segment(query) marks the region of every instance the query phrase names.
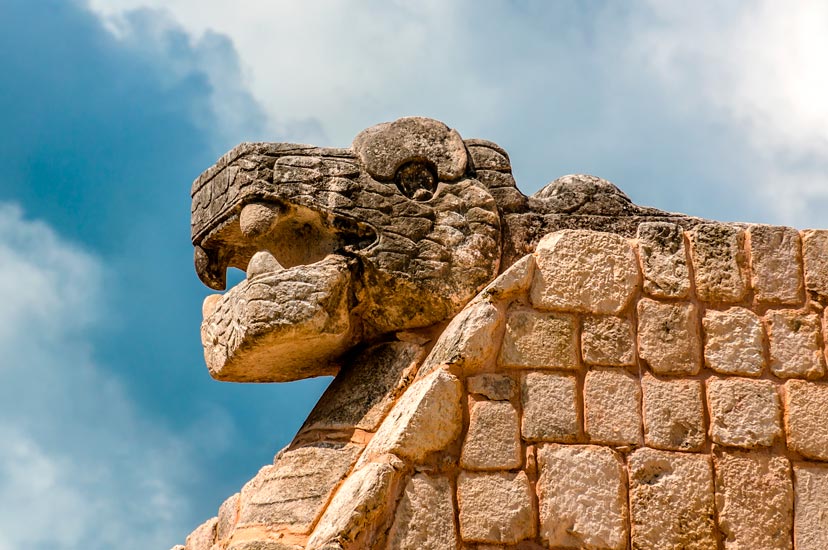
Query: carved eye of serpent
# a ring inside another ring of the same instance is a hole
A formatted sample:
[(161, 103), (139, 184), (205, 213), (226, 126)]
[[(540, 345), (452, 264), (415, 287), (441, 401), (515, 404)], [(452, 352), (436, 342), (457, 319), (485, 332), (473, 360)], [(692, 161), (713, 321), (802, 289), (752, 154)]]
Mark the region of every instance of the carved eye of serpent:
[(426, 201), (432, 198), (437, 186), (437, 178), (435, 168), (429, 163), (421, 161), (411, 161), (401, 166), (397, 171), (394, 179), (397, 186), (402, 193), (410, 199), (418, 201)]

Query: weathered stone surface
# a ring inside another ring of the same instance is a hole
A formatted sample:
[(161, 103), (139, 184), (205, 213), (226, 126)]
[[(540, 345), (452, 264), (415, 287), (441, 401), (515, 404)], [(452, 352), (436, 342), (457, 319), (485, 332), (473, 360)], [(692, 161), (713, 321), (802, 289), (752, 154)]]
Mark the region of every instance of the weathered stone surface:
[[(302, 546), (283, 542), (278, 540), (243, 540), (245, 541), (233, 542), (227, 548), (227, 550), (304, 550)], [(211, 550), (220, 550), (218, 547)]]
[(470, 412), (469, 426), (463, 446), (460, 461), (461, 467), (473, 470), (505, 470), (517, 468), (522, 465), (522, 453), (518, 414), (513, 405), (505, 401), (480, 401), (472, 404)]
[(589, 316), (584, 319), (582, 328), (581, 347), (583, 360), (586, 364), (621, 366), (633, 365), (635, 360), (635, 341), (632, 326), (628, 319), (609, 316)]
[(806, 230), (801, 232), (805, 285), (806, 289), (821, 296), (828, 296), (828, 230)]
[(485, 300), (479, 300), (470, 304), (451, 321), (442, 334), (423, 366), (423, 373), (427, 373), (441, 365), (456, 365), (461, 368), (472, 371), (490, 362), (493, 363), (498, 349), (502, 332), (503, 314), (496, 306)]
[(793, 464), (795, 501), (794, 522), (794, 547), (798, 550), (823, 550), (828, 548), (828, 465), (822, 465), (807, 463), (797, 463)]
[(507, 316), (506, 330), (498, 362), (505, 367), (530, 368), (555, 368), (574, 369), (578, 366), (576, 321), (572, 315), (538, 312), (534, 310), (517, 308), (510, 310)]
[(512, 544), (535, 536), (537, 516), (534, 503), (534, 497), (526, 474), (522, 472), (513, 473), (507, 472), (475, 473), (463, 471), (458, 477), (457, 495), (459, 510), (459, 521), (461, 535), (464, 541)]
[(396, 510), (389, 537), (388, 550), (441, 550), (455, 548), (457, 544), (457, 535), (455, 525), (455, 514), (452, 489), (448, 479), (444, 476), (432, 476), (425, 474), (416, 474), (408, 482)]
[(510, 299), (529, 290), (534, 273), (535, 267), (534, 255), (529, 254), (518, 260), (481, 291), (480, 295), (495, 300), (501, 300)]
[(185, 545), (185, 550), (210, 550), (213, 545), (216, 541), (216, 534), (217, 518), (214, 517), (206, 521), (197, 528), (186, 538)]
[(552, 548), (587, 548), (599, 550), (622, 550), (626, 548), (628, 534), (627, 525), (627, 496), (624, 467), (619, 455), (608, 447), (548, 444), (539, 447), (537, 452), (540, 475), (537, 485), (540, 507), (540, 537)]
[(584, 393), (584, 415), (585, 431), (591, 442), (615, 445), (640, 444), (642, 436), (641, 407), (641, 391), (638, 378), (622, 369), (603, 367), (590, 370), (586, 375)]
[(360, 462), (361, 463), (375, 455), (393, 453), (402, 458), (414, 461), (420, 461), (428, 454), (443, 448), (457, 438), (462, 428), (462, 406), (463, 386), (461, 381), (444, 370), (438, 370), (412, 384), (396, 404), (378, 430), (367, 447)]
[(701, 367), (701, 348), (697, 324), (697, 309), (692, 303), (662, 303), (647, 299), (641, 299), (638, 304), (638, 325), (639, 355), (650, 367), (654, 373), (676, 375), (680, 374), (691, 375), (698, 373)]
[(645, 374), (641, 381), (643, 393), (644, 437), (647, 446), (670, 450), (699, 451), (705, 442), (704, 400), (701, 380), (661, 380), (649, 374)]
[(719, 373), (749, 376), (760, 376), (765, 364), (763, 339), (764, 333), (760, 318), (748, 309), (737, 307), (732, 307), (724, 311), (707, 310), (703, 318), (704, 340), (705, 338), (704, 355), (706, 366)]
[(319, 515), (337, 483), (347, 474), (361, 450), (360, 446), (352, 444), (318, 443), (280, 453), (273, 466), (265, 466), (242, 490), (240, 498), (239, 525), (265, 524), (289, 526), (291, 530), (300, 533), (307, 533)]
[(496, 144), (490, 141), (481, 139), (466, 139), (465, 143), (474, 161), (474, 166), (476, 170), (486, 170), (509, 171), (511, 170), (510, 160), (507, 152)]
[(716, 550), (718, 546), (715, 521), (714, 489), (712, 464), (709, 456), (662, 451), (643, 448), (632, 453), (629, 458), (629, 470), (632, 547), (638, 550)]
[(517, 385), (513, 379), (505, 375), (489, 373), (485, 373), (467, 378), (467, 386), (470, 393), (482, 395), (492, 400), (508, 400), (515, 396), (517, 389)]
[(638, 228), (639, 250), (644, 278), (643, 286), (646, 293), (657, 297), (684, 298), (689, 295), (690, 287), (689, 272), (684, 241), (683, 231), (678, 224), (663, 222), (649, 222), (640, 224)]
[(798, 304), (804, 300), (803, 286), (803, 276), (801, 246), (799, 234), (795, 229), (788, 227), (761, 225), (754, 225), (749, 227), (752, 283), (756, 298), (760, 302), (778, 304)]
[(573, 230), (563, 230), (543, 237), (536, 248), (535, 255), (537, 266), (530, 294), (532, 304), (539, 308), (603, 314), (617, 314), (626, 308), (638, 286), (640, 277), (635, 253), (627, 240), (615, 234)]
[(719, 527), (724, 537), (724, 550), (755, 550), (761, 548), (787, 550), (791, 549), (793, 494), (790, 465), (787, 459), (763, 453), (738, 451), (730, 452), (717, 451), (714, 457), (714, 464), (716, 475), (716, 500), (718, 513)]
[(707, 397), (711, 420), (711, 437), (714, 442), (724, 445), (751, 448), (759, 446), (771, 446), (782, 434), (781, 406), (775, 383), (768, 380), (753, 380), (741, 378), (730, 378), (720, 379), (712, 378), (707, 381)]
[(799, 378), (816, 379), (825, 375), (825, 360), (821, 346), (821, 325), (819, 315), (812, 313), (803, 313), (792, 310), (773, 310), (766, 313), (769, 329), (770, 351), (770, 370), (777, 376), (783, 378)]
[(785, 424), (789, 449), (806, 457), (818, 460), (828, 461), (828, 384), (820, 384), (798, 380), (790, 380), (785, 383)]
[(692, 255), (697, 296), (704, 301), (717, 303), (730, 303), (739, 302), (746, 296), (748, 288), (744, 247), (744, 230), (734, 226), (723, 224), (699, 224), (690, 234), (692, 246)]
[(396, 341), (382, 343), (367, 349), (354, 359), (349, 366), (342, 370), (327, 389), (305, 422), (302, 430), (321, 429), (346, 429), (355, 428), (371, 431), (375, 430), (393, 404), (394, 400), (404, 391), (415, 374), (417, 365), (422, 357), (423, 351), (422, 347), (413, 343)]
[(522, 379), (522, 395), (523, 415), (521, 429), (522, 436), (528, 440), (565, 442), (574, 441), (578, 434), (577, 389), (577, 384), (574, 376), (555, 373), (531, 372), (525, 374)]
[(216, 539), (221, 542), (230, 536), (238, 518), (238, 511), (240, 494), (236, 493), (223, 502), (219, 509), (216, 533)]

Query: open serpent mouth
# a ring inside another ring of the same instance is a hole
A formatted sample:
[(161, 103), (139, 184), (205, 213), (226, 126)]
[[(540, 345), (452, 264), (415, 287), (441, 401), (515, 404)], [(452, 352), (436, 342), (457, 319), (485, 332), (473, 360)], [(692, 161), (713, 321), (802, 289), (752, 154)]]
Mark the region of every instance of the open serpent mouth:
[(355, 252), (371, 247), (376, 241), (376, 232), (370, 227), (342, 216), (303, 206), (265, 201), (246, 204), (237, 215), (224, 222), (196, 247), (196, 269), (203, 282), (212, 288), (221, 289), (225, 286), (227, 267), (234, 267), (245, 270), (247, 278), (223, 294), (214, 294), (205, 299), (201, 332), (207, 365), (214, 379), (237, 381), (284, 381), (336, 373), (337, 367), (330, 362), (351, 346), (355, 334), (351, 314), (354, 272), (357, 266)]

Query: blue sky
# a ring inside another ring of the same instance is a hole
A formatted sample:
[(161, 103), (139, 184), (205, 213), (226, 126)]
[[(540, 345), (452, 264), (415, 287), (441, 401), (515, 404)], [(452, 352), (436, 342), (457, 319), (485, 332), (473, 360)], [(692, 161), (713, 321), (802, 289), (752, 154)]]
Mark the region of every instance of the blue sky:
[(822, 64), (828, 55), (828, 10), (823, 3), (744, 3), (724, 11), (659, 1), (625, 3), (583, 2), (280, 2), (248, 0), (242, 9), (207, 0), (0, 0), (0, 344), (5, 353), (0, 358), (0, 549), (165, 549), (180, 541), (287, 443), (328, 382), (322, 379), (279, 385), (232, 385), (211, 381), (202, 362), (198, 331), (204, 289), (192, 271), (188, 191), (192, 179), (238, 141), (260, 139), (344, 146), (365, 126), (411, 114), (439, 117), (467, 137), (490, 138), (510, 150), (518, 184), (528, 194), (564, 173), (589, 172), (614, 181), (638, 203), (714, 218), (816, 227), (828, 227), (828, 78)]

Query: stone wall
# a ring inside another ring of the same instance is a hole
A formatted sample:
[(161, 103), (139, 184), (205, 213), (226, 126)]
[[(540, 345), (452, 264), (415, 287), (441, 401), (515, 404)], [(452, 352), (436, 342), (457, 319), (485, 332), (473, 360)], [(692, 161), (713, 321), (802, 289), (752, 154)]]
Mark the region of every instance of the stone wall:
[(443, 331), (399, 334), (381, 349), (394, 352), (371, 367), (371, 353), (354, 363), (352, 377), (329, 390), (291, 446), (187, 539), (186, 550), (277, 550), (307, 548), (471, 549), (514, 548), (794, 550), (828, 549), (828, 385), (826, 381), (824, 304), (828, 303), (828, 231), (799, 231), (782, 227), (703, 223), (687, 233), (673, 223), (642, 223), (635, 239), (593, 231), (567, 230), (544, 236), (533, 254), (523, 258), (488, 286)]

